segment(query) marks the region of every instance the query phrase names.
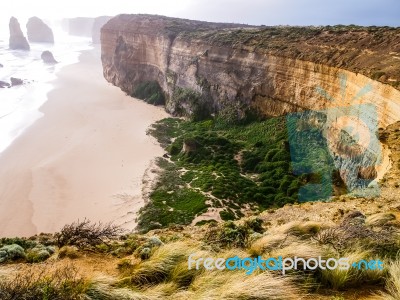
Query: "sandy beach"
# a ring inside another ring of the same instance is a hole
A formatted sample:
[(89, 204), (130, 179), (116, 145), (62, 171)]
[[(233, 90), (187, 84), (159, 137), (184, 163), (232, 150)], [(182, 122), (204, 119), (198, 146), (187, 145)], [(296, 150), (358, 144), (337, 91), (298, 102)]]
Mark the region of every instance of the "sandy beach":
[(136, 211), (144, 204), (141, 193), (143, 173), (154, 158), (163, 154), (161, 147), (145, 133), (149, 125), (158, 120), (167, 116), (161, 107), (155, 107), (125, 95), (120, 89), (106, 82), (103, 77), (99, 49), (82, 52), (79, 63), (65, 67), (57, 75), (57, 79), (53, 82), (54, 88), (48, 95), (48, 101), (39, 109), (45, 115), (33, 124), (0, 155), (0, 237), (9, 236), (28, 236), (42, 232), (53, 232), (59, 230), (63, 225), (86, 217), (93, 221), (113, 221), (129, 229), (135, 228)]

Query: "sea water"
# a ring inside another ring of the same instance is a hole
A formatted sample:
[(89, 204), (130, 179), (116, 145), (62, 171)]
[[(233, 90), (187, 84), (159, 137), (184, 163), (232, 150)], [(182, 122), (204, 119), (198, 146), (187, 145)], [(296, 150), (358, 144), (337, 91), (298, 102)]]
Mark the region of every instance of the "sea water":
[[(16, 86), (9, 88), (0, 88), (0, 153), (6, 149), (21, 133), (38, 119), (43, 116), (39, 109), (47, 100), (47, 95), (50, 90), (54, 88), (52, 83), (56, 77), (57, 72), (64, 67), (78, 62), (81, 51), (91, 49), (91, 38), (85, 37), (70, 36), (53, 22), (49, 24), (52, 28), (55, 40), (55, 44), (30, 43), (31, 51), (9, 50), (9, 41), (8, 22), (5, 26), (5, 20), (1, 20), (0, 25), (0, 63), (4, 66), (0, 68), (0, 80), (10, 83), (10, 77), (16, 77), (24, 80), (25, 84), (20, 86)], [(59, 63), (54, 65), (47, 65), (41, 59), (41, 53), (46, 50), (51, 51), (56, 59)], [(19, 20), (22, 30), (26, 36), (26, 20)]]

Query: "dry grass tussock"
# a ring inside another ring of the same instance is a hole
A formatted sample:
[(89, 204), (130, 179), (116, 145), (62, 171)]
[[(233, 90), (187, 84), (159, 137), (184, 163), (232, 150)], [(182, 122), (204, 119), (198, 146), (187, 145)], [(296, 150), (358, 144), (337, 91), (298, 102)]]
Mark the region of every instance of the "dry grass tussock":
[[(397, 214), (386, 213), (372, 214), (367, 217), (359, 210), (344, 215), (336, 224), (313, 221), (296, 220), (277, 226), (246, 220), (217, 225), (206, 225), (193, 228), (156, 230), (145, 235), (134, 234), (115, 239), (106, 240), (108, 244), (84, 249), (77, 247), (70, 251), (72, 246), (57, 249), (55, 254), (44, 263), (28, 264), (24, 261), (8, 261), (0, 265), (0, 299), (8, 300), (15, 299), (46, 299), (129, 300), (143, 300), (164, 299), (168, 300), (199, 299), (231, 300), (262, 299), (336, 299), (348, 299), (345, 293), (352, 293), (351, 300), (365, 299), (365, 290), (358, 299), (355, 290), (368, 286), (375, 294), (375, 299), (400, 299), (400, 265), (397, 254), (400, 248), (397, 242), (399, 238), (396, 228)], [(375, 259), (383, 259), (388, 271), (372, 270), (305, 270), (300, 264), (297, 270), (288, 271), (284, 277), (280, 271), (267, 271), (255, 270), (250, 276), (243, 270), (211, 270), (188, 268), (188, 257), (194, 253), (196, 258), (256, 257), (260, 255), (264, 258), (273, 257), (310, 258), (347, 257), (352, 261)], [(73, 258), (61, 254), (74, 253)]]

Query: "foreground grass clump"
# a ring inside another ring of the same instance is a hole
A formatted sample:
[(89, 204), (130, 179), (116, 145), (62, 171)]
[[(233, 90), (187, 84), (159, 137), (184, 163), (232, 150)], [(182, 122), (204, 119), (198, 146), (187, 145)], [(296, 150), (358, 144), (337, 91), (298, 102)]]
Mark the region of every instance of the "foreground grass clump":
[(82, 297), (89, 284), (77, 274), (77, 269), (70, 265), (54, 270), (47, 267), (36, 269), (29, 267), (26, 268), (7, 279), (0, 280), (0, 299), (4, 300), (23, 299), (29, 300), (46, 299), (72, 300), (77, 299), (83, 299)]
[(169, 161), (161, 158), (158, 163), (161, 173), (150, 197), (150, 201), (142, 210), (139, 219), (139, 225), (143, 231), (160, 227), (164, 227), (171, 223), (180, 224), (189, 224), (197, 216), (211, 208), (220, 208), (218, 216), (224, 220), (234, 220), (243, 216), (243, 211), (247, 210), (258, 211), (273, 206), (277, 207), (297, 201), (299, 188), (308, 180), (305, 176), (297, 176), (293, 174), (290, 164), (290, 157), (286, 124), (286, 119), (282, 117), (245, 124), (227, 124), (219, 119), (194, 122), (170, 118), (157, 122), (148, 132), (156, 137), (169, 153)]
[[(255, 217), (200, 226), (178, 226), (151, 231), (146, 234), (133, 233), (111, 237), (103, 244), (92, 247), (62, 246), (46, 263), (26, 264), (26, 259), (8, 260), (0, 264), (0, 299), (35, 299), (140, 300), (213, 299), (217, 300), (268, 299), (399, 299), (399, 250), (398, 213), (393, 213), (394, 218), (381, 213), (367, 216), (360, 211), (350, 211), (336, 222), (285, 220), (273, 226), (265, 219), (271, 212)], [(384, 269), (351, 268), (347, 269), (306, 269), (302, 262), (283, 274), (282, 270), (263, 270), (255, 268), (248, 275), (245, 268), (230, 270), (206, 269), (199, 259), (216, 258), (228, 259), (236, 256), (253, 259), (261, 255), (264, 259), (274, 257), (313, 259), (320, 257), (324, 259), (346, 257), (350, 263), (380, 259), (384, 265)], [(303, 214), (308, 215), (309, 205), (304, 207)], [(55, 246), (58, 239), (50, 238)], [(188, 263), (189, 256), (192, 260), (190, 269)], [(27, 254), (36, 248), (24, 250)], [(275, 211), (285, 211), (286, 207)]]

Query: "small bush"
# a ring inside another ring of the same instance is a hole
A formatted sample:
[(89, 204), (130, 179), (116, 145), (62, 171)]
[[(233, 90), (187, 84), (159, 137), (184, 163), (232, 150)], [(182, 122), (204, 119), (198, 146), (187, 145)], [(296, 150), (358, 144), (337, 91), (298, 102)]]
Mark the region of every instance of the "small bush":
[(58, 253), (58, 257), (62, 259), (62, 258), (66, 258), (75, 259), (80, 257), (79, 251), (77, 247), (73, 246), (65, 246), (61, 248)]
[(123, 233), (123, 229), (116, 225), (110, 223), (106, 224), (100, 223), (91, 223), (90, 220), (85, 219), (82, 221), (78, 221), (73, 223), (69, 225), (65, 225), (60, 232), (55, 234), (56, 239), (58, 247), (62, 247), (66, 245), (70, 245), (75, 246), (79, 248), (93, 248), (101, 244), (106, 243), (106, 241), (117, 237)]
[(34, 248), (28, 250), (26, 256), (26, 261), (31, 263), (35, 263), (42, 262), (48, 259), (55, 251), (54, 247), (48, 246), (47, 247), (43, 245), (40, 244)]
[(249, 237), (252, 232), (250, 228), (245, 225), (236, 225), (233, 221), (228, 221), (220, 226), (213, 226), (209, 228), (205, 236), (205, 239), (207, 243), (218, 245), (221, 247), (246, 247)]
[(25, 258), (25, 253), (24, 249), (20, 246), (16, 244), (12, 244), (10, 245), (6, 245), (1, 248), (0, 249), (0, 263), (4, 262), (8, 260), (15, 260), (21, 258)]

